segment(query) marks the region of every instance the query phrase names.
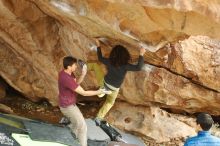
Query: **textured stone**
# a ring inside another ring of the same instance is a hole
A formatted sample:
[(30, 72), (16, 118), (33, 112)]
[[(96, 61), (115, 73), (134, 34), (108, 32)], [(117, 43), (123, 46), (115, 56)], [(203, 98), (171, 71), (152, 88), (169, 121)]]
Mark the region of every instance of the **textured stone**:
[(0, 104), (0, 111), (5, 113), (12, 114), (14, 113), (12, 109), (9, 107), (3, 104)]
[(168, 59), (164, 62), (166, 67), (177, 73), (184, 76), (189, 79), (194, 81), (194, 82), (199, 84), (210, 89), (220, 92), (220, 81), (218, 80), (220, 77), (220, 41), (218, 40), (212, 39), (208, 37), (200, 36), (195, 37), (195, 36), (190, 37), (190, 38), (175, 44), (174, 46), (168, 47)]
[(162, 107), (184, 110), (190, 113), (200, 112), (203, 111), (209, 112), (215, 115), (220, 115), (220, 95), (217, 91), (212, 91), (197, 84), (192, 83), (191, 81), (181, 76), (173, 74), (165, 69), (149, 65), (144, 65), (144, 71), (137, 73), (128, 73), (122, 89), (120, 98), (129, 102), (136, 105), (156, 105)]
[[(190, 126), (192, 126), (194, 122), (194, 120), (184, 116), (175, 116), (174, 114), (170, 114), (166, 112), (155, 106), (148, 107), (146, 106), (136, 106), (130, 105), (124, 102), (118, 102), (111, 111), (111, 112), (108, 116), (109, 121), (111, 122), (118, 127), (127, 131), (131, 131), (136, 132), (142, 135), (146, 136), (146, 138), (157, 141), (159, 143), (169, 141), (176, 138), (179, 139), (183, 138), (187, 136), (191, 136), (196, 134), (194, 129)], [(192, 125), (189, 124), (191, 123)]]
[[(119, 98), (137, 107), (139, 112), (146, 116), (143, 111), (152, 111), (151, 115), (158, 114), (158, 123), (163, 120), (161, 115), (170, 115), (159, 108), (165, 108), (178, 113), (193, 113), (205, 111), (215, 115), (220, 115), (220, 83), (218, 79), (220, 78), (220, 53), (220, 15), (219, 11), (220, 7), (220, 3), (215, 0), (198, 0), (194, 1), (180, 0), (137, 0), (85, 0), (81, 1), (77, 0), (1, 0), (0, 6), (0, 76), (12, 87), (21, 93), (26, 97), (33, 101), (38, 101), (45, 97), (52, 105), (57, 105), (57, 98), (58, 94), (57, 81), (58, 73), (62, 67), (62, 58), (67, 55), (72, 55), (88, 62), (98, 62), (96, 54), (89, 49), (94, 43), (94, 37), (102, 37), (102, 49), (104, 56), (108, 56), (112, 46), (118, 43), (127, 47), (132, 57), (131, 64), (137, 61), (139, 49), (139, 43), (141, 42), (148, 46), (144, 59), (147, 64), (141, 72), (135, 73), (128, 73), (120, 92)], [(182, 137), (192, 134), (190, 128), (188, 134), (184, 129), (180, 128), (175, 137), (175, 132), (167, 136), (165, 131), (167, 127), (161, 127), (163, 132), (161, 141), (167, 141), (173, 138)], [(97, 82), (92, 72), (88, 72), (85, 80), (81, 85), (86, 89), (94, 89), (98, 87)], [(145, 136), (155, 139), (156, 133), (160, 134), (158, 129), (154, 126), (152, 135), (147, 132)], [(184, 125), (175, 120), (170, 119), (165, 116), (166, 120), (177, 123), (176, 127)], [(147, 131), (146, 122), (142, 128)], [(131, 105), (126, 105), (125, 108), (129, 109)], [(140, 134), (145, 132), (136, 130)], [(115, 125), (121, 125), (116, 121)], [(184, 130), (181, 136), (181, 130)], [(116, 110), (120, 107), (116, 106)]]
[(0, 102), (6, 95), (6, 90), (8, 86), (7, 87), (7, 82), (6, 84), (4, 80), (0, 78)]

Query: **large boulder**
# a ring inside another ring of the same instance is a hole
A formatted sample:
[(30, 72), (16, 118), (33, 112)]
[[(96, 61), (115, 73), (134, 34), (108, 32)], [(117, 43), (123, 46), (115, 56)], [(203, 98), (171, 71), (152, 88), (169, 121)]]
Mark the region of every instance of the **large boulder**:
[[(1, 0), (0, 5), (0, 75), (9, 85), (29, 99), (33, 101), (38, 101), (42, 99), (47, 99), (52, 105), (56, 106), (58, 93), (57, 82), (58, 73), (62, 68), (62, 58), (67, 55), (71, 55), (89, 62), (98, 62), (97, 57), (95, 52), (91, 52), (90, 48), (94, 43), (94, 37), (100, 37), (105, 38), (102, 44), (103, 50), (103, 54), (107, 57), (112, 47), (116, 44), (121, 44), (127, 47), (132, 57), (132, 64), (137, 61), (139, 50), (139, 43), (141, 42), (148, 46), (147, 51), (144, 57), (146, 65), (141, 72), (135, 73), (128, 73), (120, 93), (119, 98), (125, 102), (130, 103), (126, 108), (134, 105), (138, 107), (144, 107), (137, 109), (142, 113), (147, 109), (157, 106), (157, 109), (160, 113), (160, 108), (172, 109), (169, 111), (175, 111), (193, 113), (205, 111), (215, 115), (220, 115), (220, 92), (220, 83), (218, 79), (220, 78), (220, 60), (219, 56), (220, 38), (220, 17), (219, 13), (220, 5), (216, 0), (202, 1), (147, 0), (89, 0), (79, 1), (67, 0), (63, 1), (51, 0)], [(82, 86), (87, 89), (98, 87), (97, 82), (92, 72), (89, 72)], [(173, 135), (168, 136), (163, 136), (162, 140), (172, 139)], [(176, 131), (181, 138), (192, 132), (179, 135), (180, 131)], [(183, 126), (178, 121), (176, 127)], [(146, 125), (143, 125), (147, 131)]]
[(163, 68), (159, 68), (151, 65), (146, 64), (141, 72), (137, 73), (128, 73), (123, 85), (120, 98), (126, 101), (136, 105), (157, 105), (161, 107), (181, 110), (185, 110), (189, 113), (204, 112), (208, 112), (214, 115), (220, 115), (220, 93), (216, 91), (211, 90), (198, 84), (194, 83), (190, 80), (182, 76), (174, 74), (167, 70)]
[(1, 78), (0, 79), (0, 102), (5, 96), (6, 98), (6, 91), (7, 87), (8, 87), (6, 82)]
[(163, 110), (162, 110), (156, 106), (150, 106), (152, 107), (144, 106), (134, 106), (124, 102), (118, 102), (114, 107), (111, 112), (108, 116), (109, 121), (111, 121), (115, 125), (127, 131), (130, 131), (135, 132), (146, 137), (146, 139), (151, 140), (157, 141), (158, 143), (167, 142), (171, 141), (171, 139), (184, 139), (184, 137), (191, 136), (195, 135), (196, 133), (193, 127), (191, 126), (195, 126), (195, 121), (191, 118), (185, 117), (187, 116), (183, 116), (172, 114), (170, 114)]

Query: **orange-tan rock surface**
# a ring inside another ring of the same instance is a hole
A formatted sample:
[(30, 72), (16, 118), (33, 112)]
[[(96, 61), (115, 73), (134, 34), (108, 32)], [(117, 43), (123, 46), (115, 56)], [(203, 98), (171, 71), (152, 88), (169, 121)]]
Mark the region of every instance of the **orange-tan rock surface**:
[(4, 80), (0, 78), (0, 102), (2, 98), (3, 99), (6, 95), (7, 83), (6, 84)]
[[(192, 124), (195, 122), (192, 118), (188, 118), (188, 119), (184, 116), (179, 116), (172, 114), (170, 114), (159, 108), (155, 106), (148, 107), (144, 106), (134, 106), (124, 102), (118, 102), (115, 106), (115, 107), (109, 115), (108, 117), (110, 121), (120, 128), (125, 130), (128, 131), (136, 132), (140, 134), (146, 136), (146, 139), (152, 139), (158, 142), (166, 142), (171, 140), (169, 139), (184, 139), (184, 137), (195, 135), (196, 133), (194, 129), (190, 126), (196, 126)], [(129, 113), (128, 110), (128, 106), (129, 108)], [(183, 120), (183, 119), (187, 119), (188, 120)]]
[[(154, 110), (148, 118), (153, 122), (153, 114), (157, 113), (159, 116), (157, 119), (160, 124), (161, 117), (160, 113), (167, 113), (159, 108), (164, 108), (182, 112), (194, 113), (204, 111), (208, 112), (214, 115), (220, 115), (220, 56), (220, 3), (215, 0), (194, 0), (190, 1), (184, 0), (137, 0), (55, 0), (1, 0), (0, 6), (0, 76), (12, 87), (21, 93), (26, 97), (33, 101), (38, 101), (42, 99), (46, 99), (53, 105), (57, 105), (57, 76), (62, 67), (62, 58), (67, 55), (71, 55), (89, 62), (97, 60), (96, 54), (89, 49), (94, 43), (93, 37), (103, 37), (106, 41), (102, 44), (104, 56), (108, 56), (112, 46), (119, 44), (126, 46), (132, 55), (133, 63), (135, 63), (138, 56), (139, 46), (140, 42), (147, 44), (148, 48), (144, 57), (146, 65), (142, 71), (137, 73), (128, 73), (120, 92), (119, 98), (126, 102), (131, 103), (123, 107), (128, 108), (130, 104), (135, 105), (140, 113)], [(142, 134), (145, 132), (145, 136), (155, 139), (155, 135), (160, 131), (158, 127), (153, 127), (154, 135), (148, 129), (147, 123), (143, 123), (143, 130), (134, 129), (130, 130)], [(92, 73), (90, 71), (82, 85), (86, 89), (97, 86), (97, 82)], [(159, 127), (164, 130), (162, 137), (159, 141), (168, 141), (175, 137), (173, 132), (166, 137), (166, 129), (170, 127), (166, 122), (165, 127)], [(179, 128), (177, 132), (177, 137), (185, 137), (192, 134), (193, 130), (188, 127), (188, 132), (183, 128)], [(185, 124), (172, 119), (173, 115), (166, 117), (167, 121), (172, 121), (178, 127)], [(112, 110), (117, 110), (120, 106), (115, 106)], [(120, 125), (116, 120), (115, 124)]]

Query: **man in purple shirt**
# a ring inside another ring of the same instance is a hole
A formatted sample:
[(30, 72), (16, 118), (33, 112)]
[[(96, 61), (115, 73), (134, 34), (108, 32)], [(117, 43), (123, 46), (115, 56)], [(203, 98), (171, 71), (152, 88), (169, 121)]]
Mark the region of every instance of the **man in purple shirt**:
[(220, 146), (220, 138), (218, 138), (214, 136), (212, 136), (209, 132), (209, 131), (212, 126), (212, 125), (214, 122), (212, 118), (209, 114), (205, 113), (201, 113), (197, 116), (197, 120), (196, 121), (198, 125), (199, 125), (202, 130), (203, 131), (199, 131), (197, 136), (193, 137), (187, 139), (184, 145), (185, 146)]
[(84, 96), (90, 96), (97, 95), (105, 93), (106, 95), (105, 91), (101, 90), (93, 91), (86, 91), (79, 85), (83, 80), (85, 76), (87, 71), (86, 66), (83, 66), (82, 73), (78, 80), (75, 77), (73, 73), (76, 71), (77, 65), (77, 59), (73, 57), (69, 56), (68, 56), (63, 59), (63, 65), (64, 69), (59, 73), (58, 81), (59, 95), (59, 106), (61, 111), (66, 117), (70, 119), (71, 123), (71, 128), (72, 132), (76, 135), (79, 140), (80, 144), (83, 146), (87, 146), (87, 128), (84, 117), (79, 109), (76, 105), (76, 97), (77, 93)]

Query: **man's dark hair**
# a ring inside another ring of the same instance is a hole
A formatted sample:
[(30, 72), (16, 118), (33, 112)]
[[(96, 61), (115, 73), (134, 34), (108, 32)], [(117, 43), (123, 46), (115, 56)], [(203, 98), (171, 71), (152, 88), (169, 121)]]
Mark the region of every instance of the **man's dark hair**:
[(71, 56), (68, 56), (64, 57), (63, 61), (63, 65), (64, 69), (67, 69), (68, 66), (71, 66), (75, 63), (77, 63), (77, 59)]
[(110, 54), (109, 58), (111, 65), (114, 65), (112, 66), (117, 67), (128, 64), (128, 63), (130, 59), (131, 58), (129, 53), (127, 49), (124, 47), (120, 45), (116, 45), (112, 50)]
[(204, 131), (208, 131), (212, 126), (212, 125), (214, 122), (211, 116), (212, 115), (210, 115), (206, 113), (202, 113), (198, 114), (196, 121), (198, 125), (199, 124)]

